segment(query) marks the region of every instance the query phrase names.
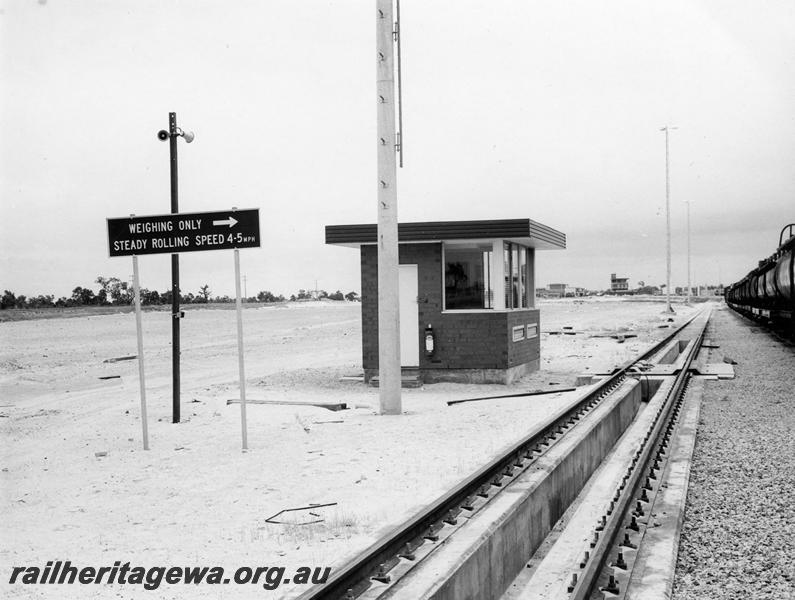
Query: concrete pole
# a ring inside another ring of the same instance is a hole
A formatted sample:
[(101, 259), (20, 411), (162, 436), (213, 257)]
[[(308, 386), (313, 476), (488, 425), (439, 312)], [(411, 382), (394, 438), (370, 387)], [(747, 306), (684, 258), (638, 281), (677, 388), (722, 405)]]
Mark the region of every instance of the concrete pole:
[(396, 173), (396, 147), (394, 87), (394, 25), (392, 0), (376, 0), (376, 26), (377, 109), (378, 229), (378, 310), (379, 382), (380, 414), (402, 414), (399, 324), (399, 290), (397, 198)]

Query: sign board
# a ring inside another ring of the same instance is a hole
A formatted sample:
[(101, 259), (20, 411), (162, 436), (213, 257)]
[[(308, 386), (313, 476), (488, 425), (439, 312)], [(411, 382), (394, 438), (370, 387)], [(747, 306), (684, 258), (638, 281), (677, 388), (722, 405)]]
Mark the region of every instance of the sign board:
[(260, 247), (259, 209), (245, 209), (216, 212), (194, 213), (184, 213), (107, 219), (108, 231), (109, 253), (111, 257), (154, 254), (171, 254), (185, 252)]

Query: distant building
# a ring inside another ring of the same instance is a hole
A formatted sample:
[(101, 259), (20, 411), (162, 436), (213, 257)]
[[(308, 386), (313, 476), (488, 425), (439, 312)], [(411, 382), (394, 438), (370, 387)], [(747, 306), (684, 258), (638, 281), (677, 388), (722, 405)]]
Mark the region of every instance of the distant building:
[(576, 288), (564, 283), (554, 283), (548, 285), (547, 297), (553, 298), (574, 297), (585, 294), (578, 293), (578, 290), (583, 290), (583, 288)]
[[(635, 292), (641, 295), (661, 295), (662, 291), (659, 287), (651, 285), (645, 285), (638, 288)], [(638, 283), (643, 283), (642, 281)]]
[(619, 294), (623, 293), (627, 293), (629, 290), (628, 278), (618, 278), (614, 272), (611, 276), (611, 285), (610, 289), (612, 293), (616, 293)]

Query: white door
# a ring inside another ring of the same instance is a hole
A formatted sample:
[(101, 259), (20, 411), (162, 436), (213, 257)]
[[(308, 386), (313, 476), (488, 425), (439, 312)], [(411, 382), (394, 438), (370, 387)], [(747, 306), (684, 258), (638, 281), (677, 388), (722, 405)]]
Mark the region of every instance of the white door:
[(418, 293), (418, 266), (414, 264), (400, 265), (399, 266), (399, 294), (400, 328), (400, 349), (401, 367), (419, 367), (419, 321), (417, 297)]

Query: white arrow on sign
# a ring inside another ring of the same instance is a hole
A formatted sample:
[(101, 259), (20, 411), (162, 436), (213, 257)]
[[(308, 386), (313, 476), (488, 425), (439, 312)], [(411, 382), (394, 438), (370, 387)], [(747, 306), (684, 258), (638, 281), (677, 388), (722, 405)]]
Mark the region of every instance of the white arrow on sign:
[(213, 225), (218, 226), (229, 225), (229, 229), (239, 222), (231, 216), (227, 218), (229, 219), (223, 220), (215, 220), (213, 221)]

